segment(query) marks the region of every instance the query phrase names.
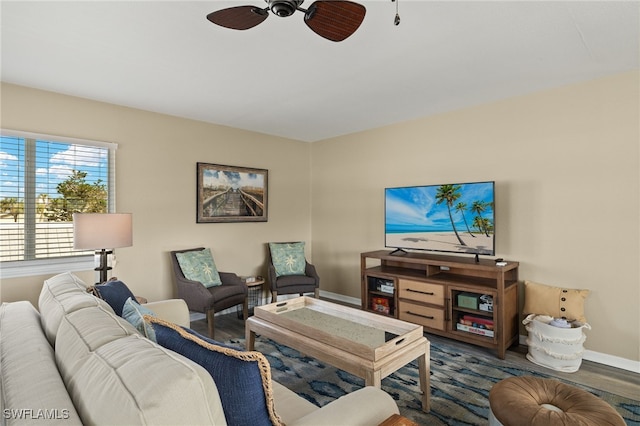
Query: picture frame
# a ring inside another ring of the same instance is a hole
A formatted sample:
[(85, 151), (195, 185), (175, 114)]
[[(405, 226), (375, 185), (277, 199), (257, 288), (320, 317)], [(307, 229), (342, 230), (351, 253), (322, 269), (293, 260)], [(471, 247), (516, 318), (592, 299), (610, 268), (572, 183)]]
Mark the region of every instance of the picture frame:
[(197, 223), (253, 222), (265, 222), (269, 219), (267, 213), (268, 189), (268, 170), (263, 169), (223, 165), (197, 162)]

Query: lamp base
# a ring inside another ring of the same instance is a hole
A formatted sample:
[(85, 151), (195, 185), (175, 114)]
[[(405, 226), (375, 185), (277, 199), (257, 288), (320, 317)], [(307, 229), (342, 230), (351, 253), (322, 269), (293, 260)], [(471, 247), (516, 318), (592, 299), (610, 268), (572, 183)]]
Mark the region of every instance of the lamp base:
[(101, 250), (96, 250), (95, 253), (96, 256), (99, 256), (99, 265), (94, 270), (100, 273), (100, 277), (99, 282), (95, 284), (101, 284), (106, 282), (107, 280), (108, 271), (112, 269), (112, 267), (108, 266), (108, 255), (114, 253), (110, 250), (103, 249)]

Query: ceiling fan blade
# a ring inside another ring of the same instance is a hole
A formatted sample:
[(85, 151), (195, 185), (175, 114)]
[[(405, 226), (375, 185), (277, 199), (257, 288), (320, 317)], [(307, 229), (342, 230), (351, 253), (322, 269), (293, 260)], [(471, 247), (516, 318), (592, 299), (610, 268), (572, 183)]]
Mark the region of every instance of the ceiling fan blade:
[(337, 42), (344, 40), (355, 32), (362, 23), (366, 13), (366, 8), (362, 5), (349, 1), (334, 1), (318, 0), (309, 7), (305, 16), (305, 22), (309, 28), (322, 37)]
[(268, 9), (262, 9), (252, 6), (239, 6), (237, 7), (227, 8), (213, 12), (207, 15), (207, 19), (213, 23), (226, 28), (241, 30), (245, 30), (253, 27), (263, 22), (268, 16)]

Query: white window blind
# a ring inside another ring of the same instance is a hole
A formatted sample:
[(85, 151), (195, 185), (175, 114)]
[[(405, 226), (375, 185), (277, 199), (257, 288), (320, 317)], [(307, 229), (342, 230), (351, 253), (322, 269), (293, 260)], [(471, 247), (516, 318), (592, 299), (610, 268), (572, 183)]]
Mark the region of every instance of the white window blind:
[(116, 144), (5, 130), (0, 130), (0, 261), (3, 271), (11, 267), (37, 266), (37, 261), (46, 262), (54, 258), (75, 257), (93, 253), (73, 251), (73, 232), (72, 213), (77, 212), (115, 212), (115, 154)]

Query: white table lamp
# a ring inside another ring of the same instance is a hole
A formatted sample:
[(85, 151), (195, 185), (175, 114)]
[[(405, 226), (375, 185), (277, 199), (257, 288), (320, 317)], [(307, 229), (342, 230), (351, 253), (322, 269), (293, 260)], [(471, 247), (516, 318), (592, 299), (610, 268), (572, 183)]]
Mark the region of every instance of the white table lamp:
[(111, 249), (132, 246), (132, 213), (73, 213), (74, 235), (74, 239), (73, 248), (79, 250), (95, 250), (96, 255), (99, 255), (100, 261), (100, 265), (94, 269), (100, 273), (100, 283), (107, 281), (107, 270), (113, 269), (108, 265), (107, 256), (112, 253)]

